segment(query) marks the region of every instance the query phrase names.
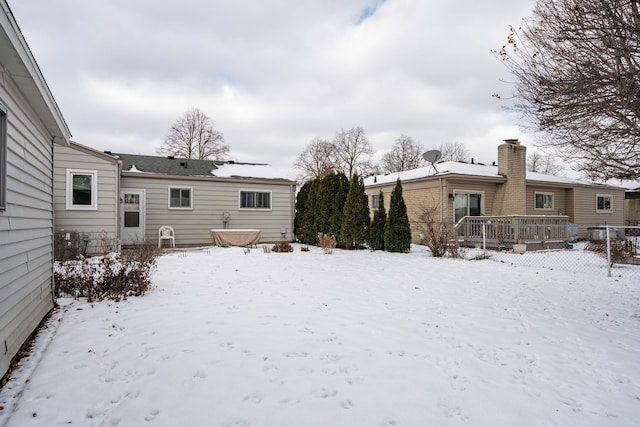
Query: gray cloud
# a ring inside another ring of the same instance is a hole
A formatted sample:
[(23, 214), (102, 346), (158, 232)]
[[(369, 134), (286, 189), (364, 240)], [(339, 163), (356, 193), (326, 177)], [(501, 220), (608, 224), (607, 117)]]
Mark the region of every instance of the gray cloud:
[(9, 0), (13, 11), (77, 142), (103, 150), (153, 154), (173, 121), (192, 105), (200, 108), (214, 120), (231, 147), (231, 155), (237, 160), (269, 163), (281, 169), (291, 169), (294, 158), (314, 135), (331, 139), (339, 129), (362, 125), (377, 151), (389, 149), (400, 133), (409, 134), (428, 148), (453, 140), (465, 142), (475, 157), (492, 162), (499, 140), (520, 135), (517, 118), (507, 113), (490, 94), (509, 90), (499, 79), (506, 76), (506, 70), (489, 52), (505, 42), (508, 24), (517, 24), (530, 13), (530, 0), (444, 2), (432, 0), (337, 0), (223, 1), (79, 0)]

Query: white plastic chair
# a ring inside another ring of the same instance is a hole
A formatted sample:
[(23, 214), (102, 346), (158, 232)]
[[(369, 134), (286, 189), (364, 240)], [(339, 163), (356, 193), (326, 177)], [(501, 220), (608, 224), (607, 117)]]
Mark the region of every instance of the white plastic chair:
[(171, 247), (175, 249), (175, 234), (174, 229), (170, 226), (163, 226), (159, 228), (158, 235), (158, 247), (162, 249), (162, 241), (165, 240), (170, 240), (171, 242)]

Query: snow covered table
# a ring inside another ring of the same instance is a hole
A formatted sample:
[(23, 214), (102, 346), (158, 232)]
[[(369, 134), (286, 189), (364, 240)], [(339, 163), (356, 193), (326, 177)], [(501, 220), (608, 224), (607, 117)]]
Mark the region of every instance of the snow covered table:
[(210, 232), (211, 238), (214, 245), (226, 247), (229, 246), (251, 246), (255, 245), (260, 241), (261, 235), (261, 231), (258, 229), (212, 229)]

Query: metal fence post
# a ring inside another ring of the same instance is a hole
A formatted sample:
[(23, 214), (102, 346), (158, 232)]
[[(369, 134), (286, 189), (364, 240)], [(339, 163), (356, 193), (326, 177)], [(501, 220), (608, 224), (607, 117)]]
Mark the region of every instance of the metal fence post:
[(607, 251), (608, 274), (608, 277), (611, 277), (611, 251), (610, 230), (610, 226), (607, 225), (606, 228)]

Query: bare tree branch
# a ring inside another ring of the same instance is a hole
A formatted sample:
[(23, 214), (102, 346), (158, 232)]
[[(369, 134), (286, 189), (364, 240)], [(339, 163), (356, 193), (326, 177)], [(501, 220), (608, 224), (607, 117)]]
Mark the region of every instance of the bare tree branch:
[(396, 141), (390, 151), (384, 154), (381, 160), (383, 168), (385, 172), (396, 172), (414, 169), (421, 167), (424, 163), (422, 155), (424, 149), (422, 145), (414, 140), (409, 136), (402, 134)]
[(451, 141), (453, 142), (444, 143), (440, 145), (438, 149), (441, 153), (441, 161), (450, 161), (465, 162), (469, 161), (470, 157), (469, 151), (463, 143), (459, 141)]
[(314, 137), (305, 147), (302, 153), (300, 153), (294, 163), (294, 167), (302, 172), (302, 179), (305, 181), (323, 176), (329, 172), (336, 169), (335, 164), (336, 149), (334, 143), (330, 141), (324, 140), (319, 137)]
[(532, 18), (525, 21), (519, 29), (511, 28), (505, 45), (493, 53), (500, 58), (515, 79), (513, 108), (522, 114), (532, 129), (545, 135), (541, 145), (553, 149), (577, 170), (592, 178), (603, 180), (611, 178), (636, 179), (640, 176), (640, 16), (638, 0), (536, 0)]
[(347, 130), (343, 129), (336, 134), (333, 142), (336, 148), (336, 166), (339, 171), (351, 178), (355, 172), (361, 176), (367, 175), (373, 168), (370, 158), (373, 153), (371, 143), (367, 140), (364, 129), (358, 126)]
[(155, 151), (159, 154), (164, 155), (171, 155), (183, 158), (222, 160), (229, 150), (229, 146), (225, 144), (223, 134), (214, 128), (214, 122), (206, 115), (197, 108), (192, 108), (182, 115), (171, 127), (162, 145)]
[(527, 155), (527, 171), (534, 172), (551, 175), (556, 175), (562, 170), (562, 166), (558, 165), (555, 160), (555, 157), (549, 154), (543, 154), (539, 152), (535, 151)]

